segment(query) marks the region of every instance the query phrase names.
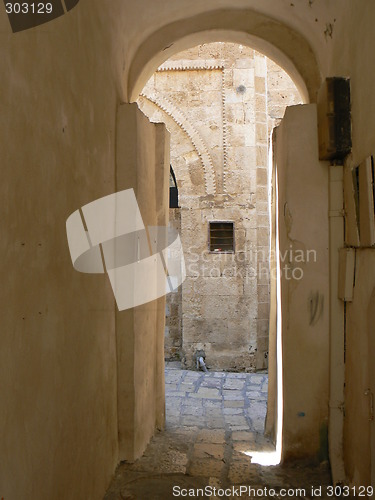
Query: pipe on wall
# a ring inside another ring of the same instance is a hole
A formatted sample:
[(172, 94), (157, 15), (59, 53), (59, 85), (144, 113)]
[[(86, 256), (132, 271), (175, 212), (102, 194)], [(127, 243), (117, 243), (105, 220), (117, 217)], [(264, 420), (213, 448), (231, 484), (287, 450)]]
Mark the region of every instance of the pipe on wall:
[(339, 257), (339, 249), (344, 247), (344, 205), (343, 166), (329, 165), (329, 242), (330, 264), (330, 378), (329, 385), (330, 389), (329, 412), (329, 453), (333, 485), (341, 484), (346, 482), (343, 454), (344, 404), (345, 363), (344, 359), (345, 341), (345, 326), (344, 303), (338, 297)]

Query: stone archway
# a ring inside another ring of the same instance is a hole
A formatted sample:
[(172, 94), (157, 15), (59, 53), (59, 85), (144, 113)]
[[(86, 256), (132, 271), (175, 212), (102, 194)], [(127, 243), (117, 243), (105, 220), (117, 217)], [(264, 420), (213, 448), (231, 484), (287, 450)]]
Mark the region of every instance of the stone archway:
[(249, 10), (228, 10), (222, 9), (205, 13), (168, 24), (153, 33), (140, 45), (131, 61), (127, 83), (128, 99), (131, 103), (137, 99), (142, 89), (157, 67), (173, 55), (195, 45), (216, 41), (225, 41), (244, 44), (252, 47), (274, 60), (291, 76), (301, 94), (306, 102), (315, 102), (321, 79), (318, 63), (314, 53), (308, 42), (301, 34), (285, 25), (263, 14)]
[[(175, 55), (158, 68), (141, 92), (138, 103), (143, 113), (153, 122), (163, 121), (171, 133), (171, 161), (182, 183), (181, 194), (180, 231), (187, 259), (186, 298), (176, 307), (176, 296), (172, 298), (167, 310), (166, 345), (166, 360), (180, 355), (187, 367), (195, 366), (191, 358), (197, 349), (206, 352), (208, 365), (217, 369), (247, 371), (268, 369), (269, 283), (269, 239), (267, 151), (268, 133), (281, 119), (287, 105), (301, 104), (301, 97), (289, 76), (277, 65), (261, 53), (241, 44), (217, 42), (200, 45)], [(211, 220), (234, 220), (236, 249), (233, 255), (210, 255), (207, 248), (207, 217)], [(200, 304), (199, 310), (190, 298), (190, 287), (194, 285), (196, 290), (194, 295)], [(230, 280), (233, 287), (229, 290), (226, 285)], [(216, 189), (213, 189), (212, 179), (216, 180)], [(176, 215), (173, 211), (170, 215), (174, 222)], [(190, 160), (194, 153), (195, 162)]]
[[(316, 57), (310, 45), (302, 35), (288, 26), (265, 15), (249, 10), (236, 10), (229, 9), (208, 12), (168, 24), (153, 32), (136, 50), (130, 63), (127, 82), (127, 98), (131, 103), (137, 99), (144, 85), (159, 66), (173, 55), (187, 48), (204, 43), (219, 41), (225, 41), (242, 44), (254, 48), (272, 59), (284, 69), (293, 80), (301, 94), (305, 103), (316, 103), (318, 90), (321, 84), (321, 75)], [(285, 394), (276, 381), (269, 389), (269, 399), (284, 399)], [(314, 145), (316, 141), (316, 125), (310, 118), (310, 131), (303, 136), (303, 143), (311, 139)], [(302, 108), (298, 110), (296, 120), (300, 122), (300, 127), (304, 131), (304, 122), (308, 113), (314, 114), (313, 106), (305, 113)], [(302, 455), (310, 452), (302, 445), (311, 438), (308, 431), (301, 428), (304, 437), (299, 444), (298, 452)], [(283, 417), (285, 410), (278, 408), (276, 420), (272, 414), (267, 428), (277, 430), (277, 420)], [(294, 444), (283, 439), (285, 447), (282, 456), (289, 456)], [(296, 385), (300, 391), (302, 387), (297, 378), (288, 388), (288, 395), (293, 393)], [(283, 297), (281, 308), (287, 310), (292, 299)], [(312, 162), (318, 162), (317, 152), (312, 152)], [(288, 423), (289, 429), (296, 427), (292, 417)], [(316, 438), (314, 433), (311, 449), (315, 452)], [(308, 357), (310, 353), (303, 351), (300, 358)], [(280, 352), (281, 364), (286, 351)], [(314, 424), (311, 429), (312, 434), (316, 430)], [(275, 372), (276, 366), (270, 368)], [(300, 415), (306, 415), (301, 410)], [(287, 128), (292, 127), (288, 122)]]

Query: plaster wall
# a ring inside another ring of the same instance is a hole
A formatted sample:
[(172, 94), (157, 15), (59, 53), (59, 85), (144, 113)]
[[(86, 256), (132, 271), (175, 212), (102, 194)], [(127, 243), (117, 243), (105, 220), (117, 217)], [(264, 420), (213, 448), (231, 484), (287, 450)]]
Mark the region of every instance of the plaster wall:
[[(329, 75), (350, 76), (351, 83), (353, 152), (346, 162), (352, 167), (359, 164), (367, 157), (374, 153), (375, 141), (373, 134), (368, 132), (375, 127), (375, 101), (373, 93), (373, 82), (375, 71), (372, 64), (369, 64), (372, 59), (372, 47), (374, 43), (375, 36), (371, 28), (375, 13), (375, 5), (369, 0), (360, 0), (356, 3), (344, 0), (341, 7), (339, 16), (334, 24), (332, 35), (328, 42), (329, 51), (331, 55), (328, 68)], [(347, 35), (356, 32), (355, 38)]]
[[(369, 396), (365, 396), (365, 391), (370, 388), (373, 394), (375, 385), (375, 375), (371, 368), (374, 352), (370, 348), (373, 329), (371, 321), (371, 297), (375, 282), (373, 271), (374, 265), (374, 248), (356, 250), (356, 272), (353, 302), (346, 305), (346, 343), (345, 388), (344, 453), (344, 457), (348, 482), (353, 485), (370, 484), (375, 485), (371, 470), (375, 462), (374, 423), (369, 422)], [(363, 0), (355, 4), (345, 1), (342, 6), (342, 14), (335, 24), (330, 42), (332, 54), (330, 61), (330, 74), (350, 76), (351, 82), (353, 151), (346, 161), (347, 168), (357, 166), (375, 151), (375, 139), (371, 131), (374, 127), (375, 101), (373, 91), (374, 67), (369, 62), (372, 58), (374, 39), (374, 34), (371, 28), (375, 13), (374, 3)], [(356, 32), (355, 40), (346, 34)]]
[[(347, 318), (346, 329), (346, 358), (345, 381), (346, 409), (344, 432), (344, 447), (346, 459), (346, 471), (352, 483), (359, 485), (371, 485), (371, 433), (374, 423), (369, 421), (370, 411), (370, 404), (369, 395), (365, 396), (365, 391), (369, 388), (374, 389), (374, 382), (371, 378), (370, 367), (372, 365), (374, 352), (370, 350), (370, 339), (373, 335), (373, 305), (372, 296), (375, 285), (375, 276), (373, 271), (375, 263), (375, 253), (373, 249), (356, 249), (356, 277), (353, 297), (353, 301), (346, 304)], [(358, 428), (360, 424), (360, 433)]]
[[(164, 421), (163, 338), (156, 338), (158, 331), (164, 332), (164, 302), (160, 300), (145, 311), (135, 311), (128, 322), (124, 321), (116, 340), (116, 307), (108, 278), (104, 275), (81, 274), (73, 270), (66, 237), (65, 222), (69, 215), (84, 204), (114, 192), (127, 184), (116, 177), (116, 114), (121, 95), (121, 83), (118, 71), (124, 58), (120, 47), (124, 34), (117, 20), (125, 17), (124, 2), (113, 3), (110, 10), (104, 10), (101, 2), (83, 2), (68, 14), (43, 26), (13, 35), (3, 8), (0, 14), (1, 56), (4, 66), (1, 76), (2, 110), (0, 119), (2, 160), (1, 211), (2, 300), (0, 353), (1, 365), (1, 404), (0, 415), (2, 452), (0, 460), (0, 495), (9, 498), (65, 499), (102, 498), (119, 459), (117, 407), (130, 406), (131, 412), (121, 431), (128, 427), (134, 430), (132, 454), (140, 453), (157, 425), (161, 429)], [(139, 192), (146, 222), (165, 222), (167, 214), (159, 196), (167, 196), (167, 181), (161, 186), (163, 155), (169, 147), (163, 135), (148, 131), (145, 137), (153, 136), (160, 152), (142, 153), (138, 136), (138, 157), (136, 163), (123, 167), (128, 185), (136, 167), (140, 168)], [(130, 350), (139, 364), (130, 358), (134, 370), (132, 391), (123, 399), (118, 397), (116, 348), (133, 327), (139, 336)], [(149, 188), (153, 193), (153, 206), (145, 203), (148, 172), (141, 168), (151, 158), (150, 169), (160, 175)], [(154, 326), (148, 333), (159, 347), (145, 341), (143, 325), (150, 323)]]
[[(282, 322), (283, 388), (283, 459), (306, 457), (323, 460), (327, 458), (329, 346), (329, 316), (328, 312), (329, 294), (328, 213), (328, 169), (326, 163), (318, 161), (317, 124), (316, 105), (304, 105), (287, 108), (284, 118), (276, 130), (275, 155), (278, 182), (279, 210), (279, 239), (281, 278), (281, 317), (277, 320)], [(309, 190), (304, 190), (307, 179)]]
[(0, 496), (9, 499), (31, 498), (46, 499), (63, 499), (102, 498), (118, 460), (115, 304), (109, 281), (105, 275), (80, 274), (73, 269), (66, 237), (65, 222), (69, 215), (83, 205), (115, 191), (115, 135), (117, 93), (114, 66), (115, 56), (108, 43), (114, 34), (109, 17), (103, 20), (99, 3), (94, 1), (84, 14), (77, 10), (41, 27), (12, 35), (4, 8), (0, 9), (1, 58), (3, 66), (0, 78), (1, 92), (0, 140), (2, 155), (0, 238), (1, 272), (0, 357), (1, 376), (0, 439), (2, 450), (0, 458)]
[[(118, 416), (119, 454), (120, 460), (133, 461), (141, 456), (156, 428), (164, 428), (164, 341), (165, 315), (165, 296), (154, 301), (123, 311), (116, 311), (117, 366), (118, 378)], [(133, 188), (135, 193), (145, 226), (168, 226), (169, 135), (163, 124), (151, 124), (135, 103), (120, 105), (117, 113), (116, 182), (117, 190)], [(142, 285), (146, 287), (152, 286), (151, 281)]]
[[(0, 364), (2, 371), (2, 400), (7, 401), (0, 410), (2, 452), (0, 471), (1, 494), (6, 498), (101, 498), (117, 460), (116, 383), (114, 303), (109, 284), (104, 277), (77, 274), (72, 268), (66, 243), (65, 220), (77, 207), (115, 191), (115, 121), (117, 103), (128, 98), (131, 65), (138, 59), (141, 69), (153, 54), (148, 45), (140, 52), (141, 45), (157, 30), (168, 24), (206, 12), (206, 21), (198, 30), (216, 29), (219, 17), (229, 19), (232, 30), (248, 31), (275, 43), (280, 51), (271, 51), (277, 59), (283, 51), (294, 58), (294, 65), (306, 79), (312, 100), (321, 77), (331, 75), (350, 76), (352, 81), (353, 155), (348, 164), (356, 164), (373, 152), (375, 112), (373, 55), (375, 6), (371, 0), (323, 0), (292, 2), (285, 0), (209, 0), (202, 2), (195, 0), (144, 0), (134, 3), (112, 0), (108, 9), (101, 0), (82, 0), (69, 14), (41, 27), (15, 35), (11, 34), (4, 8), (0, 11), (2, 112), (0, 116), (2, 161), (1, 210), (2, 299)], [(356, 439), (362, 431), (359, 418), (351, 427), (352, 436), (344, 452), (351, 473), (350, 459)], [(360, 320), (363, 308), (350, 310), (349, 320), (361, 329), (347, 334), (365, 335)], [(174, 49), (161, 34), (157, 39), (167, 59)], [(216, 8), (236, 9), (234, 16), (210, 14)], [(361, 355), (353, 352), (352, 371), (362, 363)], [(174, 41), (183, 35), (178, 23), (172, 31)], [(362, 382), (353, 376), (353, 390), (362, 391)], [(364, 454), (356, 466), (365, 470), (367, 463)], [(360, 256), (367, 271), (373, 260)], [(360, 288), (368, 279), (363, 277), (355, 285)], [(347, 413), (355, 410), (353, 400), (347, 407)], [(242, 8), (248, 8), (248, 17), (242, 16)], [(199, 31), (194, 44), (202, 42)], [(298, 377), (289, 387), (301, 383)]]

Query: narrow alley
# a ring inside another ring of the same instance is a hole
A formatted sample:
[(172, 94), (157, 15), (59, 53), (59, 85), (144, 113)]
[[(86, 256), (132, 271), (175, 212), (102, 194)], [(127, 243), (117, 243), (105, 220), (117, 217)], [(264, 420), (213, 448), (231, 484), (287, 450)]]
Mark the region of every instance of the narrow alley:
[[(166, 431), (157, 433), (150, 443), (144, 455), (133, 464), (123, 463), (119, 465), (114, 479), (104, 500), (167, 500), (181, 496), (190, 489), (204, 489), (207, 485), (219, 490), (242, 485), (250, 486), (256, 490), (257, 495), (243, 498), (270, 498), (268, 491), (273, 488), (276, 492), (275, 498), (281, 498), (281, 489), (297, 493), (287, 498), (311, 498), (311, 487), (330, 485), (330, 475), (327, 462), (317, 466), (300, 462), (291, 465), (263, 466), (252, 462), (252, 457), (259, 452), (269, 453), (275, 450), (272, 442), (264, 436), (264, 420), (266, 415), (268, 374), (213, 372), (202, 372), (182, 370), (179, 362), (167, 363), (165, 374), (166, 382)], [(208, 494), (201, 496), (198, 491), (195, 498), (209, 498)]]

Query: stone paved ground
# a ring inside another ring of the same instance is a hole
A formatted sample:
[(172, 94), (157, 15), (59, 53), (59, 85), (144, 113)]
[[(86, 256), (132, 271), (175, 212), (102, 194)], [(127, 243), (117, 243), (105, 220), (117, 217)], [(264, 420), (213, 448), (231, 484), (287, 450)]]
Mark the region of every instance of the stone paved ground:
[(255, 374), (193, 371), (174, 369), (175, 364), (169, 364), (166, 373), (166, 402), (167, 424), (169, 428), (183, 428), (194, 427), (212, 429), (220, 429), (227, 432), (250, 431), (257, 433), (263, 433), (267, 402), (268, 378), (266, 374)]
[[(263, 435), (266, 411), (268, 378), (266, 374), (227, 373), (223, 372), (199, 372), (182, 370), (173, 363), (166, 366), (166, 430), (155, 435), (141, 459), (132, 464), (121, 463), (104, 500), (167, 500), (179, 497), (173, 495), (173, 485), (183, 488), (203, 488), (208, 485), (225, 488), (237, 485), (249, 485), (259, 491), (251, 496), (242, 494), (242, 498), (272, 498), (264, 489), (274, 488), (279, 493), (280, 488), (305, 489), (287, 498), (311, 498), (311, 486), (329, 485), (330, 475), (327, 465), (313, 466), (302, 463), (274, 466), (261, 466), (251, 462), (251, 452), (270, 452), (274, 450), (272, 443)], [(228, 499), (240, 498), (234, 495), (220, 497)], [(210, 498), (197, 494), (194, 498)], [(319, 498), (326, 498), (324, 494)]]

